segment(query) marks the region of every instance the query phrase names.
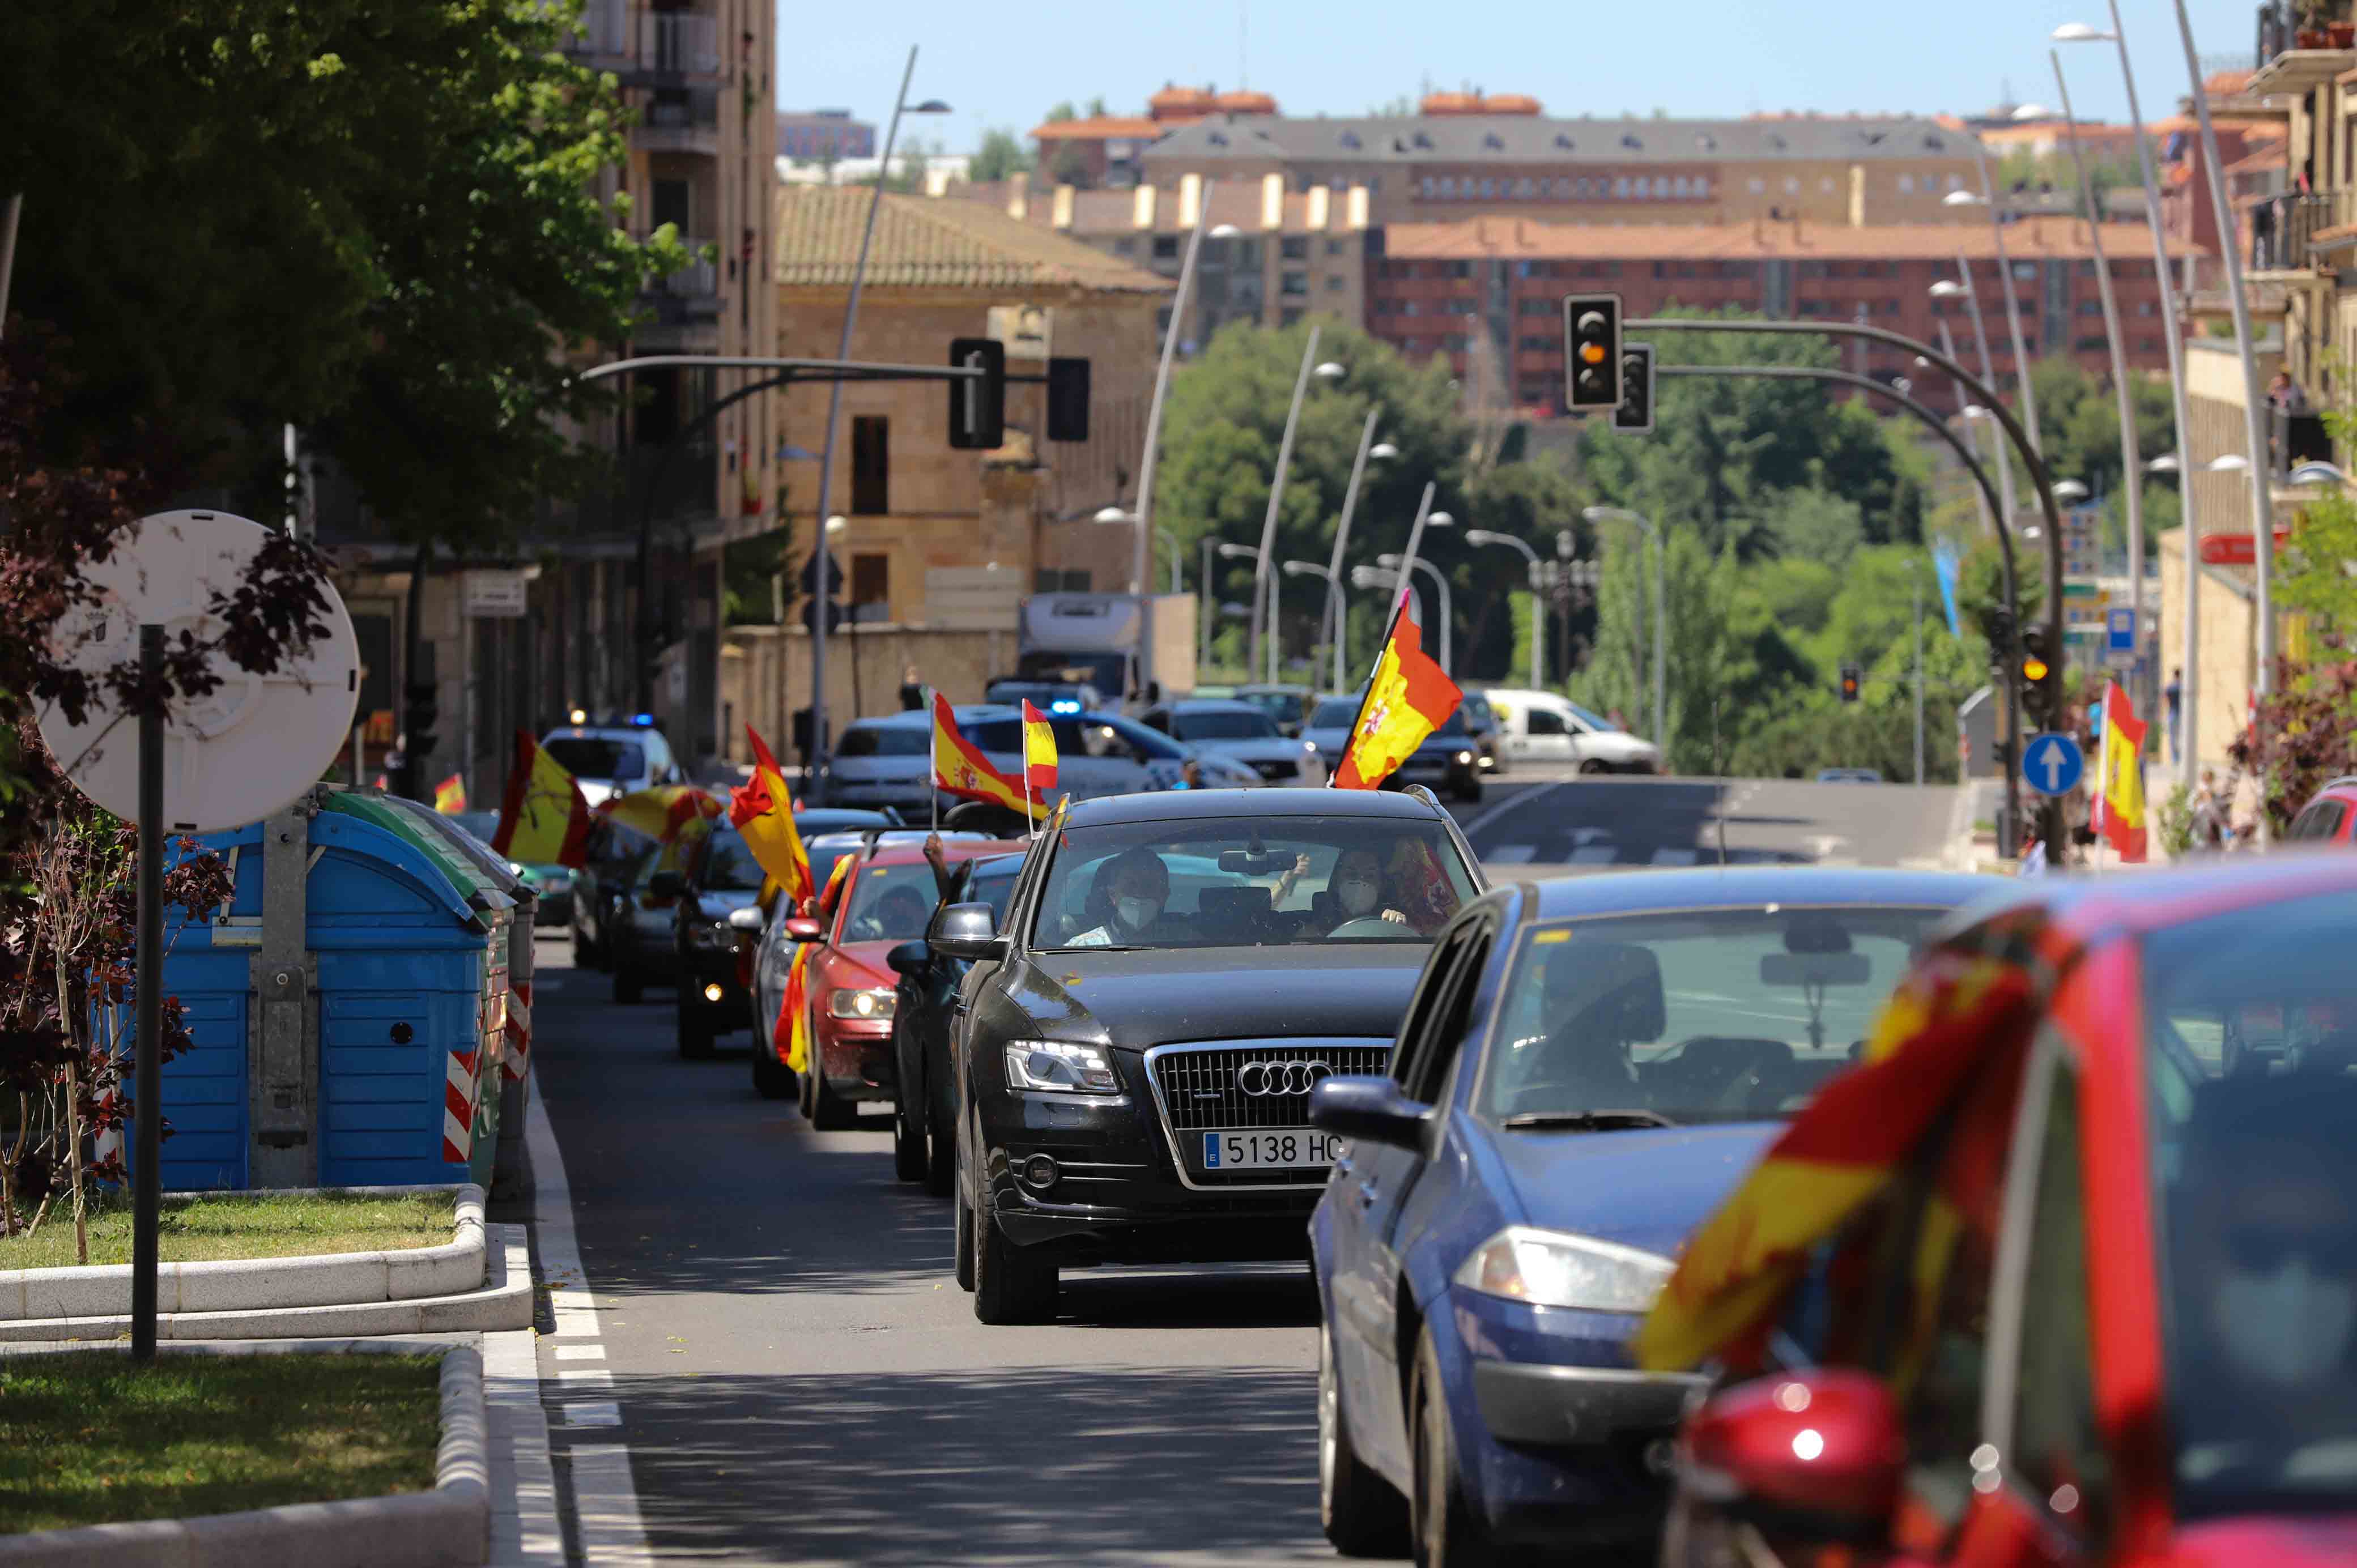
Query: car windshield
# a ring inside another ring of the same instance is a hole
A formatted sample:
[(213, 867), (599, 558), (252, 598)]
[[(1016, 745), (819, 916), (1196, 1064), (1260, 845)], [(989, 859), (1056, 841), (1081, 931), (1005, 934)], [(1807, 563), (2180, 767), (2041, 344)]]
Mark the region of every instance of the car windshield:
[(889, 865), (870, 865), (859, 868), (845, 918), (838, 930), (838, 940), (847, 942), (888, 941), (896, 943), (923, 937), (938, 899), (931, 866), (925, 864)]
[(1621, 728), (1606, 718), (1593, 713), (1576, 703), (1566, 703), (1566, 705), (1580, 722), (1594, 730), (1617, 733)]
[(1347, 729), (1354, 721), (1360, 705), (1358, 698), (1332, 698), (1322, 700), (1316, 708), (1309, 722), (1309, 727), (1320, 729)]
[(1033, 945), (1040, 949), (1228, 947), (1356, 941), (1427, 943), (1473, 890), (1473, 880), (1441, 823), (1410, 819), (1300, 815), (1137, 822), (1067, 829), (1060, 843), (1034, 925)]
[(1298, 694), (1280, 692), (1243, 692), (1236, 694), (1235, 700), (1258, 707), (1275, 722), (1293, 722), (1298, 719), (1302, 706), (1302, 699)]
[(1791, 1115), (1805, 1105), (1822, 1084), (1857, 1059), (1871, 1022), (1924, 937), (1946, 912), (1934, 907), (1765, 905), (1570, 920), (1540, 926), (1523, 938), (1504, 992), (1477, 1097), (1480, 1114), (1508, 1128), (1593, 1128), (1597, 1112), (1635, 1112), (1626, 1124), (1754, 1120)]
[[(1079, 717), (1053, 716), (1049, 722), (1060, 759), (1081, 757), (1119, 759), (1143, 763), (1151, 760), (1179, 760), (1187, 755), (1184, 748), (1151, 729), (1121, 716), (1093, 714)], [(984, 752), (1019, 755), (1023, 746), (1020, 718), (1009, 717), (979, 721), (963, 726), (966, 736)]]
[(839, 759), (875, 757), (920, 757), (927, 754), (931, 741), (931, 728), (909, 725), (854, 725), (845, 731), (834, 753)]
[(730, 831), (714, 835), (702, 858), (697, 879), (698, 887), (709, 891), (758, 891), (763, 886), (764, 872), (741, 835)]
[(646, 773), (645, 750), (636, 743), (598, 736), (558, 736), (544, 741), (542, 750), (575, 777), (601, 782), (619, 779), (636, 779)]
[(2147, 1065), (2154, 1102), (2156, 1183), (2164, 1246), (2163, 1301), (2178, 1510), (2186, 1517), (2348, 1508), (2357, 1494), (2357, 979), (2347, 961), (2357, 938), (2357, 908), (2337, 895), (2282, 902), (2190, 922), (2147, 938), (2144, 946)]
[(1276, 725), (1265, 713), (1237, 710), (1181, 712), (1171, 714), (1170, 728), (1175, 738), (1187, 742), (1247, 740), (1279, 738)]

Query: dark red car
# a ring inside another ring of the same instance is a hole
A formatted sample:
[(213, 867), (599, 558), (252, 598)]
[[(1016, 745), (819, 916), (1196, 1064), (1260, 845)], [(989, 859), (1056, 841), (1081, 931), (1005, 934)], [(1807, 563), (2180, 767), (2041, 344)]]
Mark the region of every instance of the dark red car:
[[(2357, 1563), (2357, 974), (2346, 960), (2357, 933), (2357, 859), (2287, 854), (2232, 866), (2026, 886), (1921, 954), (1863, 1066), (1828, 1088), (1764, 1156), (1751, 1182), (1696, 1236), (1644, 1329), (1663, 1365), (1711, 1359), (1751, 1378), (1711, 1397), (1685, 1423), (1663, 1561), (1674, 1565), (2251, 1565)], [(1944, 984), (1965, 1011), (1924, 1002)], [(1822, 1229), (1790, 1217), (1819, 1203)]]

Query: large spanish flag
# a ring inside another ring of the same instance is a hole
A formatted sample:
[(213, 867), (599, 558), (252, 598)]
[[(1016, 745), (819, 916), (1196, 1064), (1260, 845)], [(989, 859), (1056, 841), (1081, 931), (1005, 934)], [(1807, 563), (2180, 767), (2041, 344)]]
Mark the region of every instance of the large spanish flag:
[(936, 691), (933, 699), (934, 735), (932, 750), (934, 784), (939, 789), (965, 798), (994, 802), (1037, 821), (1046, 816), (1049, 806), (1043, 799), (1027, 799), (1022, 779), (1003, 774), (959, 731), (948, 698)]
[(2144, 862), (2147, 855), (2147, 821), (2141, 766), (2142, 748), (2148, 725), (2137, 719), (2128, 698), (2117, 682), (2108, 682), (2104, 701), (2104, 720), (2097, 813), (2099, 828), (2124, 863)]
[(1917, 1236), (1918, 1302), (1937, 1305), (1936, 1278), (1945, 1268), (1964, 1217), (1987, 1218), (1996, 1201), (2032, 1003), (2031, 984), (2020, 966), (1989, 956), (1940, 951), (1920, 961), (1885, 1006), (1865, 1045), (1865, 1065), (1833, 1079), (1771, 1146), (1738, 1188), (1696, 1231), (1632, 1344), (1640, 1366), (1655, 1370), (1683, 1369), (1716, 1357), (1740, 1365), (1755, 1364), (1763, 1341), (1813, 1251), (1893, 1182), (1941, 1118), (1949, 1119), (1934, 1195)]
[(1032, 794), (1036, 796), (1056, 788), (1058, 777), (1059, 756), (1052, 728), (1047, 716), (1039, 711), (1027, 698), (1021, 701), (1026, 779)]
[(511, 861), (531, 865), (558, 865), (577, 868), (586, 865), (586, 843), (594, 822), (590, 811), (572, 775), (545, 752), (527, 732), (516, 731), (515, 753), (503, 797), (499, 823), (491, 847)]
[(1403, 587), (1400, 607), (1330, 784), (1344, 789), (1376, 789), (1450, 716), (1461, 700), (1461, 692), (1421, 647), (1421, 633), (1413, 596)]
[[(808, 1017), (807, 961), (814, 944), (798, 942), (790, 967), (780, 1012), (773, 1028), (772, 1045), (779, 1060), (795, 1072), (808, 1070), (812, 1043)], [(828, 908), (855, 857), (847, 854), (838, 859), (819, 901), (823, 908)]]
[(814, 892), (809, 861), (793, 821), (791, 803), (780, 768), (761, 737), (748, 724), (747, 729), (755, 764), (751, 781), (735, 789), (729, 813), (730, 824), (739, 830), (768, 879), (797, 905)]
[(597, 813), (662, 843), (676, 838), (690, 822), (713, 821), (722, 814), (725, 805), (716, 794), (692, 785), (677, 784), (659, 786), (610, 798), (597, 809)]

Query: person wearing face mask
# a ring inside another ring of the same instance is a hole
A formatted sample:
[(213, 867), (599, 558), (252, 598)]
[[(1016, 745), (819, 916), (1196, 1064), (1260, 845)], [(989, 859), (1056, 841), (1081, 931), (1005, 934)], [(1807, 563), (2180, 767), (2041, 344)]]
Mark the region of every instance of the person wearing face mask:
[(1107, 916), (1100, 924), (1072, 938), (1068, 945), (1074, 947), (1134, 946), (1147, 941), (1162, 913), (1169, 890), (1168, 871), (1159, 856), (1142, 845), (1115, 855), (1099, 870), (1092, 901)]
[[(1402, 924), (1407, 918), (1399, 908), (1386, 907), (1384, 875), (1377, 851), (1360, 845), (1344, 851), (1335, 860), (1323, 902), (1297, 933), (1296, 940), (1320, 940), (1352, 921), (1373, 918)], [(1272, 902), (1280, 908), (1298, 880), (1309, 871), (1310, 856), (1302, 854), (1282, 875), (1273, 892)]]

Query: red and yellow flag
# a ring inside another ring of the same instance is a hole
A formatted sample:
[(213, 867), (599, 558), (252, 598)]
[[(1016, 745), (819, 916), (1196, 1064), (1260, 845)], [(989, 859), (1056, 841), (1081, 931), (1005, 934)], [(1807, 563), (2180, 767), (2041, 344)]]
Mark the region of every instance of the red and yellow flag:
[(2147, 858), (2147, 820), (2140, 758), (2148, 724), (2136, 719), (2128, 697), (2116, 682), (2108, 682), (2104, 697), (2099, 790), (2096, 807), (2097, 825), (2124, 863), (2142, 862)]
[(1054, 789), (1057, 783), (1059, 757), (1053, 732), (1049, 720), (1027, 698), (1021, 701), (1026, 777), (1030, 791), (1036, 796)]
[(677, 784), (659, 786), (610, 798), (597, 809), (597, 813), (665, 843), (676, 838), (689, 823), (713, 821), (721, 815), (725, 806), (716, 794), (692, 785)]
[(772, 1044), (780, 1062), (796, 1072), (807, 1070), (811, 1054), (807, 1006), (806, 961), (813, 944), (799, 943), (791, 962), (780, 1013), (774, 1027)]
[(464, 813), (467, 810), (467, 799), (463, 777), (455, 773), (435, 786), (434, 806), (436, 811), (446, 814)]
[(586, 865), (586, 843), (593, 824), (591, 812), (572, 775), (545, 752), (527, 732), (517, 731), (514, 756), (491, 848), (512, 861), (532, 865), (558, 865), (577, 868)]
[(1037, 798), (1027, 800), (1023, 780), (999, 772), (959, 731), (948, 698), (937, 691), (933, 699), (934, 735), (932, 750), (934, 783), (938, 789), (961, 797), (994, 802), (1037, 821), (1048, 814), (1049, 803)]
[(1448, 719), (1461, 701), (1461, 692), (1421, 647), (1421, 633), (1413, 596), (1404, 588), (1401, 606), (1354, 723), (1342, 757), (1329, 782), (1337, 788), (1371, 789), (1378, 787)]
[[(2007, 1047), (2018, 1047), (2032, 1003), (2029, 981), (2019, 966), (1975, 954), (1935, 953), (1918, 962), (1886, 1004), (1865, 1045), (1865, 1065), (1833, 1079), (1773, 1144), (1740, 1187), (1696, 1231), (1633, 1343), (1638, 1364), (1654, 1371), (1688, 1368), (1716, 1357), (1743, 1359), (1737, 1348), (1754, 1353), (1815, 1245), (1829, 1238), (1894, 1179), (1935, 1119), (1968, 1101), (2008, 1104), (2018, 1078), (2018, 1049), (2012, 1050), (2011, 1077), (2000, 1072)], [(1961, 1116), (1942, 1182), (1944, 1202), (1925, 1222), (1917, 1269), (1943, 1266), (1969, 1189), (1982, 1186), (1970, 1173), (2001, 1167), (2007, 1125), (2000, 1115)], [(1994, 1098), (1969, 1091), (1983, 1080), (2002, 1091)]]
[(753, 779), (735, 790), (728, 820), (743, 834), (748, 846), (770, 880), (797, 906), (814, 891), (809, 860), (793, 821), (791, 800), (779, 764), (758, 733), (748, 724), (747, 733), (754, 757)]

